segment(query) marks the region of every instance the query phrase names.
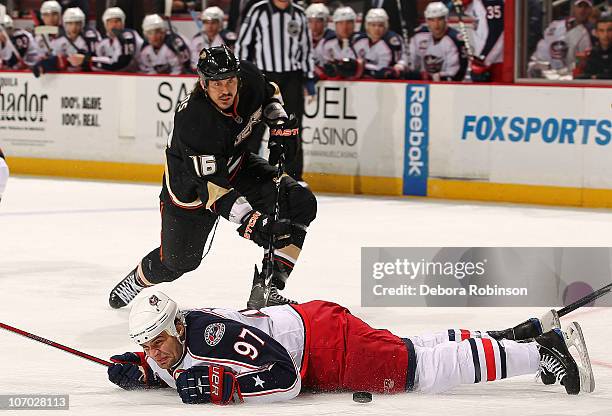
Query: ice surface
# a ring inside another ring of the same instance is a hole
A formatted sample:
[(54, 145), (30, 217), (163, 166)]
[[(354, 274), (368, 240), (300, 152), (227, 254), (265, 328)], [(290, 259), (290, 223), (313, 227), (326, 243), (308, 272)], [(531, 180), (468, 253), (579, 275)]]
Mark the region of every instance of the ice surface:
[[(12, 177), (0, 206), (0, 321), (104, 358), (116, 353), (135, 350), (126, 335), (128, 309), (111, 310), (107, 303), (108, 291), (147, 253), (159, 243), (158, 186)], [(476, 330), (507, 327), (543, 310), (515, 308), (360, 308), (360, 250), (361, 246), (496, 246), (611, 246), (612, 234), (612, 212), (608, 211), (437, 201), (423, 199), (320, 196), (318, 219), (311, 225), (303, 254), (285, 293), (300, 300), (327, 299), (343, 304), (375, 327), (386, 327), (400, 336), (459, 326)], [(612, 309), (594, 308), (578, 311), (567, 318), (581, 322), (594, 366), (597, 387), (594, 394), (568, 398), (559, 386), (544, 387), (529, 376), (482, 385), (463, 386), (449, 394), (434, 396), (407, 394), (392, 396), (375, 395), (372, 404), (353, 403), (349, 393), (327, 394), (304, 394), (289, 402), (262, 406), (219, 407), (183, 405), (173, 391), (124, 392), (106, 380), (106, 368), (5, 331), (0, 331), (0, 393), (47, 393), (70, 394), (70, 412), (55, 411), (50, 415), (121, 415), (182, 414), (241, 415), (458, 415), (612, 415), (612, 357), (610, 353)], [(261, 251), (236, 235), (232, 225), (221, 220), (211, 252), (198, 270), (160, 288), (186, 307), (213, 306), (243, 308), (249, 293), (253, 264), (260, 261)]]

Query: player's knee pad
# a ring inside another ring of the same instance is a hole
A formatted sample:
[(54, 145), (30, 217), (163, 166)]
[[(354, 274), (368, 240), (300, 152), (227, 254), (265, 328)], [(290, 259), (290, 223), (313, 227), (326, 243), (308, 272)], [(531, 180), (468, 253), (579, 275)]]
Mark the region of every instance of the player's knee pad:
[(284, 177), (281, 183), (281, 187), (283, 188), (283, 194), (285, 198), (284, 204), (286, 210), (285, 215), (293, 222), (307, 226), (316, 218), (317, 208), (317, 202), (315, 197), (311, 190), (302, 186), (293, 179), (289, 177)]
[(155, 284), (174, 281), (187, 272), (197, 268), (202, 259), (198, 256), (198, 263), (192, 265), (179, 262), (172, 258), (163, 258), (160, 254), (160, 250), (158, 247), (142, 259), (141, 263), (141, 267), (144, 277), (149, 282), (147, 283)]

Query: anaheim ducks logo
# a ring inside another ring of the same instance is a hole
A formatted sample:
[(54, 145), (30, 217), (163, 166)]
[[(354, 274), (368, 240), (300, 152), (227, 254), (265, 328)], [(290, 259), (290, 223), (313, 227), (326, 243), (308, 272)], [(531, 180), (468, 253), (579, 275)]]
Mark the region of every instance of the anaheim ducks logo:
[(222, 323), (215, 323), (207, 326), (205, 330), (204, 338), (206, 343), (210, 346), (216, 346), (221, 340), (225, 332), (225, 325)]

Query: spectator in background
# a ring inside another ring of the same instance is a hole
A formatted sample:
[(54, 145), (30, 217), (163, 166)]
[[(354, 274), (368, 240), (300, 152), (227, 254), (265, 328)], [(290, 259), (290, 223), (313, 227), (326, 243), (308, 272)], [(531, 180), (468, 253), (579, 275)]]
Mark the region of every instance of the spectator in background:
[(0, 24), (3, 30), (0, 33), (0, 56), (2, 60), (2, 66), (11, 69), (25, 69), (33, 66), (42, 58), (42, 54), (34, 38), (30, 32), (20, 29), (15, 29), (12, 18), (7, 13), (1, 17)]
[(573, 17), (552, 21), (546, 29), (543, 37), (538, 43), (535, 51), (531, 58), (528, 69), (528, 76), (532, 78), (544, 77), (551, 79), (557, 79), (562, 78), (571, 79), (573, 70), (576, 65), (576, 54), (583, 54), (592, 48), (589, 20), (592, 10), (592, 0), (575, 0), (573, 6)]
[(428, 4), (425, 12), (426, 24), (419, 28), (411, 39), (409, 53), (410, 61), (409, 66), (411, 73), (409, 77), (426, 80), (441, 81), (461, 81), (465, 78), (468, 63), (464, 42), (457, 30), (448, 26), (447, 20), (449, 12), (448, 8), (441, 2), (433, 2)]
[(327, 27), (330, 13), (328, 8), (323, 3), (313, 3), (305, 11), (310, 31), (313, 50), (313, 58), (316, 67), (323, 67), (324, 58), (323, 53), (323, 45), (326, 40), (336, 37), (335, 32)]
[(604, 79), (608, 80), (612, 79), (612, 17), (608, 16), (600, 19), (596, 24), (595, 33), (598, 43), (591, 52), (586, 62), (585, 69), (579, 78), (586, 79)]
[[(399, 34), (407, 43), (409, 38), (413, 33), (418, 24), (417, 0), (363, 0), (363, 16), (366, 16), (369, 10), (373, 8), (383, 8), (389, 17), (389, 30)], [(361, 31), (365, 31), (365, 22), (362, 22)]]
[(202, 31), (194, 36), (191, 41), (192, 59), (192, 67), (196, 68), (200, 52), (204, 48), (208, 48), (225, 44), (229, 47), (233, 49), (237, 37), (235, 33), (229, 30), (223, 29), (224, 21), (225, 16), (223, 10), (218, 7), (214, 6), (205, 9), (199, 18), (203, 21)]
[(40, 8), (40, 14), (42, 22), (42, 25), (50, 27), (58, 27), (58, 34), (36, 34), (36, 41), (42, 53), (47, 57), (52, 54), (52, 48), (51, 46), (52, 42), (64, 33), (63, 27), (61, 25), (61, 18), (62, 6), (56, 1), (51, 0), (43, 2)]
[(354, 44), (359, 34), (355, 30), (356, 14), (352, 8), (348, 7), (341, 7), (335, 10), (332, 18), (335, 26), (335, 36), (324, 41), (323, 47), (323, 52), (324, 62), (320, 72), (321, 78), (342, 78), (353, 79), (360, 78), (363, 73), (363, 63), (359, 58), (355, 49)]
[(111, 7), (104, 12), (102, 19), (105, 29), (105, 36), (96, 47), (96, 54), (98, 58), (94, 69), (105, 71), (119, 71), (136, 72), (138, 69), (138, 57), (143, 44), (143, 40), (135, 30), (125, 27), (125, 22), (126, 16), (122, 9), (118, 7)]
[(354, 47), (360, 60), (363, 60), (364, 70), (364, 75), (379, 79), (400, 79), (406, 69), (406, 64), (404, 58), (405, 48), (403, 40), (398, 34), (389, 29), (389, 17), (383, 8), (375, 8), (369, 10), (365, 18), (365, 23), (366, 33), (361, 33), (355, 40)]
[(138, 58), (140, 71), (149, 74), (169, 74), (176, 75), (191, 72), (191, 53), (186, 40), (178, 34), (172, 33), (167, 33), (167, 23), (157, 13), (144, 17), (142, 28), (146, 40), (142, 47)]

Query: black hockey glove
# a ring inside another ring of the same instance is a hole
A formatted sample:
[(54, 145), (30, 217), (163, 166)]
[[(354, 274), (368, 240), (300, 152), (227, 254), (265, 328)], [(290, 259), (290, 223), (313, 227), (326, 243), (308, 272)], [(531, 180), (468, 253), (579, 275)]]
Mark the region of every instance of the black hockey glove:
[(270, 240), (270, 235), (274, 236), (273, 244), (276, 249), (280, 249), (293, 243), (292, 234), (294, 227), (289, 220), (281, 220), (274, 223), (271, 217), (259, 211), (253, 210), (242, 219), (242, 224), (237, 230), (240, 235), (246, 239), (251, 240), (261, 247), (268, 248)]
[(111, 382), (126, 390), (143, 389), (167, 387), (164, 382), (157, 378), (147, 363), (145, 359), (144, 353), (125, 352), (124, 354), (111, 356), (111, 360), (114, 364), (108, 367), (108, 377)]
[(238, 382), (234, 373), (224, 367), (214, 365), (212, 366), (195, 366), (181, 373), (176, 380), (177, 391), (183, 402), (187, 404), (214, 403), (212, 404), (224, 405), (243, 401)]
[(270, 126), (270, 134), (268, 146), (270, 152), (268, 160), (271, 165), (277, 165), (280, 159), (280, 155), (284, 153), (285, 159), (288, 162), (292, 160), (296, 157), (298, 148), (298, 140), (300, 140), (300, 130), (298, 120), (292, 114), (286, 122), (272, 126)]

